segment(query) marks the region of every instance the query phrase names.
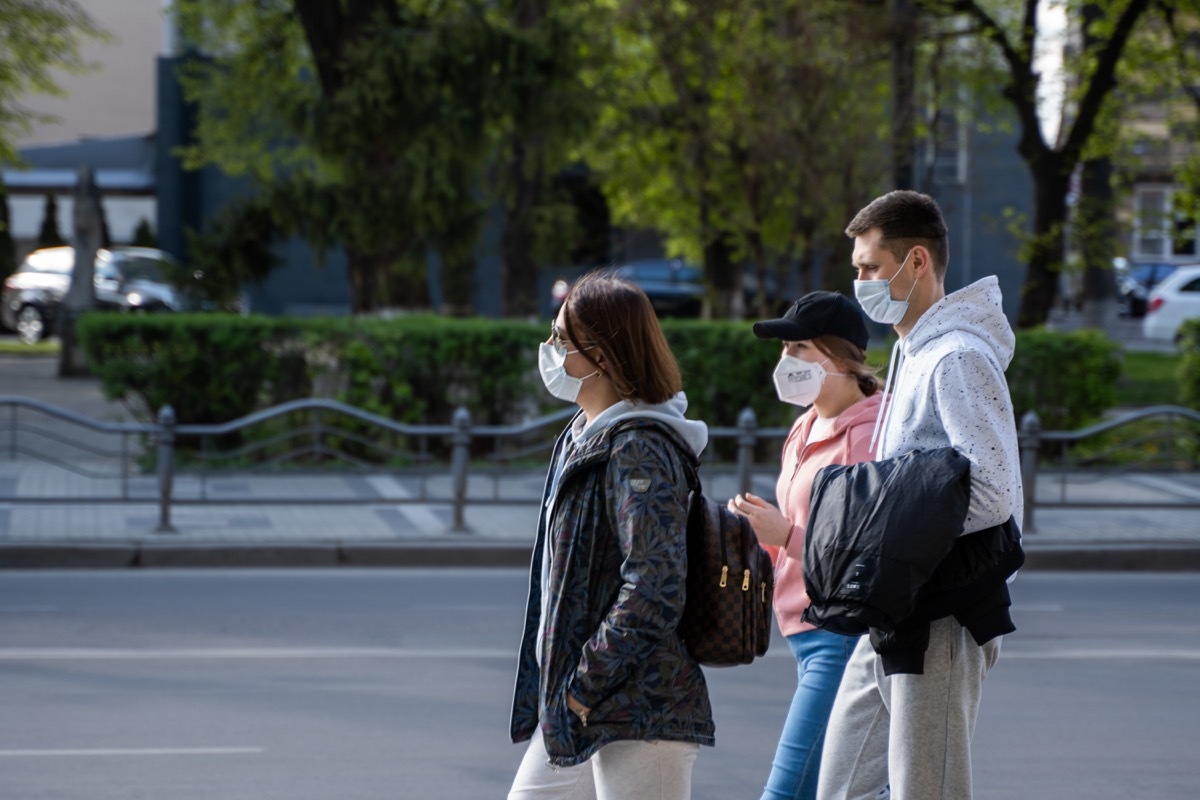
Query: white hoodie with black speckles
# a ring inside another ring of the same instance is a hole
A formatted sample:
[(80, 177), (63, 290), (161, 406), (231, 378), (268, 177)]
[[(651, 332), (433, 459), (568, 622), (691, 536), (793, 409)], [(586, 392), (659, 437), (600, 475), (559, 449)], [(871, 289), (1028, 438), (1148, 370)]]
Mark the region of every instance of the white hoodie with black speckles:
[(951, 446), (970, 460), (971, 497), (964, 527), (964, 535), (1004, 522), (1012, 515), (1020, 525), (1024, 511), (1017, 432), (1011, 399), (1004, 373), (1014, 353), (1015, 336), (1002, 310), (999, 281), (992, 275), (944, 297), (923, 314), (908, 335), (897, 341), (887, 379), (890, 398), (875, 425), (876, 458), (890, 458), (915, 450)]

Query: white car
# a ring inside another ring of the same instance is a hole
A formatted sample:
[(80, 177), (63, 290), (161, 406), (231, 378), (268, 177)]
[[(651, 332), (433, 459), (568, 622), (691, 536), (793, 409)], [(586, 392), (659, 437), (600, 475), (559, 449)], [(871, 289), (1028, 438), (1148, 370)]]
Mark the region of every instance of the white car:
[(1173, 341), (1179, 341), (1181, 325), (1185, 320), (1200, 319), (1200, 265), (1180, 266), (1152, 290), (1148, 298), (1146, 314), (1143, 320), (1143, 333), (1146, 338)]

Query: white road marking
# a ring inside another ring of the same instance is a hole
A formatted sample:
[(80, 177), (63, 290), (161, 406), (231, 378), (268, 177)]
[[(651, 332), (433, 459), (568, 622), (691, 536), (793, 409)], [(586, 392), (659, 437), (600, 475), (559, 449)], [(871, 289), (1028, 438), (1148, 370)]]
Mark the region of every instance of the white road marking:
[(195, 747), (193, 748), (107, 748), (53, 749), (24, 749), (0, 750), (0, 757), (14, 758), (19, 757), (82, 757), (105, 756), (124, 756), (235, 755), (261, 754), (267, 750), (263, 747)]
[(1154, 490), (1188, 498), (1194, 500), (1200, 500), (1200, 489), (1194, 488), (1178, 480), (1153, 475), (1137, 474), (1126, 477), (1131, 483), (1135, 483)]
[(411, 499), (412, 493), (398, 480), (394, 476), (386, 475), (371, 475), (366, 478), (367, 483), (380, 495), (381, 500), (404, 500)]
[[(33, 661), (58, 661), (247, 660), (455, 659), (516, 660), (517, 652), (512, 648), (477, 649), (443, 648), (213, 648), (141, 649), (90, 648), (0, 648), (0, 662)], [(1043, 660), (1200, 660), (1200, 649), (1174, 649), (1152, 648), (1127, 650), (1092, 648), (1034, 650), (1019, 650), (1003, 648), (1000, 659)], [(791, 653), (782, 647), (772, 647), (765, 657), (792, 658)]]
[(1200, 660), (1200, 650), (1170, 649), (1116, 650), (1088, 649), (1032, 651), (1025, 652), (1002, 649), (1000, 659), (1053, 660)]

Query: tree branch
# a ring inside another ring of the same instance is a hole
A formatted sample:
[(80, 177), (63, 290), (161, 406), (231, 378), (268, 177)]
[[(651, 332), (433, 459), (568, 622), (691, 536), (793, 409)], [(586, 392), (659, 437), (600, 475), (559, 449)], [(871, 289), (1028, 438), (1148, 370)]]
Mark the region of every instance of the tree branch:
[(1076, 116), (1061, 152), (1072, 166), (1078, 159), (1084, 145), (1094, 130), (1096, 120), (1107, 96), (1116, 85), (1116, 71), (1125, 47), (1138, 19), (1149, 8), (1149, 0), (1130, 0), (1114, 27), (1113, 34), (1104, 45), (1097, 59), (1096, 68), (1089, 80), (1085, 94), (1079, 105)]
[[(1037, 111), (1036, 89), (1038, 80), (1032, 69), (1032, 46), (1026, 45), (1023, 51), (1014, 46), (1001, 26), (976, 0), (921, 0), (924, 7), (932, 13), (943, 16), (962, 14), (975, 21), (982, 35), (997, 46), (1008, 66), (1009, 82), (1002, 91), (1015, 109), (1022, 127), (1022, 135), (1018, 148), (1030, 160), (1039, 160), (1050, 152), (1042, 133)], [(1030, 28), (1030, 22), (1036, 25), (1036, 0), (1026, 0), (1026, 29)], [(1023, 28), (1022, 41), (1030, 34)]]

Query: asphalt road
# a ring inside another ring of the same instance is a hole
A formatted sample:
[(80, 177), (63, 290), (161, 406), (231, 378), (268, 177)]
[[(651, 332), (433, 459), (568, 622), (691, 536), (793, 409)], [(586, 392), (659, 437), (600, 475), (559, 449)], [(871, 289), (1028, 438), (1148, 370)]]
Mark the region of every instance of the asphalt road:
[[(4, 572), (0, 577), (0, 795), (15, 800), (148, 798), (246, 800), (503, 797), (523, 750), (506, 739), (516, 643), (525, 594), (523, 570)], [(1191, 796), (1200, 780), (1200, 575), (1026, 573), (1014, 587), (1018, 633), (1006, 639), (1002, 659), (988, 680), (975, 743), (977, 799), (1123, 799)], [(718, 747), (702, 750), (695, 775), (696, 800), (759, 796), (795, 675), (786, 648), (776, 643), (767, 657), (748, 667), (709, 672), (718, 726)]]

